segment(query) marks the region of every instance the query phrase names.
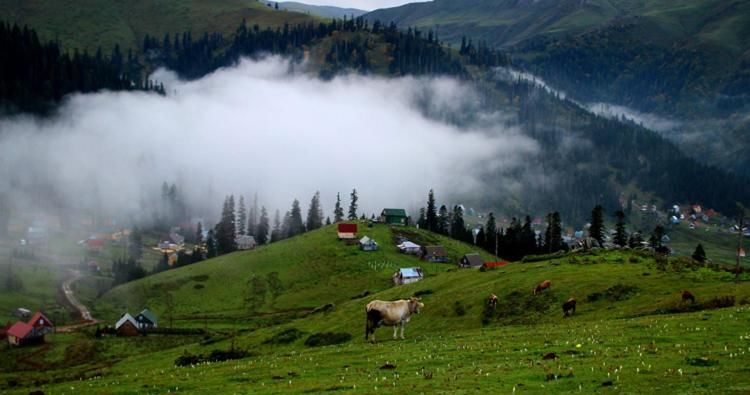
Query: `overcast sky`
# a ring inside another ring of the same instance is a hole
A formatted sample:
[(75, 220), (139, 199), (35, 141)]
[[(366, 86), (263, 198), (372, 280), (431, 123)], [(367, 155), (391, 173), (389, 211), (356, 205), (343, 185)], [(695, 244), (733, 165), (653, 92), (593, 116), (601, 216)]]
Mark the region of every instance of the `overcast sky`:
[(315, 5), (326, 5), (347, 8), (355, 8), (365, 10), (372, 10), (382, 8), (386, 8), (398, 6), (409, 3), (422, 2), (431, 0), (355, 0), (293, 0), (298, 2)]

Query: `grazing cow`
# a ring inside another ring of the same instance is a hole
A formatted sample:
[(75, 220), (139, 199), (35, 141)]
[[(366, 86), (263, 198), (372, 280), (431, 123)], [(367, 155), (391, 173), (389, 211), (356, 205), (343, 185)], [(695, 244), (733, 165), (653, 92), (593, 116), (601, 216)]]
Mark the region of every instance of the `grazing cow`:
[(544, 281), (537, 285), (534, 290), (533, 293), (533, 295), (537, 295), (539, 293), (543, 290), (548, 289), (551, 285), (551, 281), (549, 280), (544, 280)]
[(695, 298), (693, 294), (689, 291), (687, 290), (683, 290), (682, 293), (682, 301), (685, 302), (689, 300), (691, 303), (695, 303)]
[(575, 298), (571, 298), (562, 304), (563, 314), (564, 312), (564, 317), (567, 317), (574, 314), (576, 310), (576, 304), (577, 302)]
[(487, 301), (487, 306), (492, 309), (495, 309), (497, 305), (498, 301), (498, 297), (494, 294), (491, 294)]
[(407, 300), (387, 301), (374, 300), (367, 304), (366, 309), (366, 313), (367, 319), (366, 323), (365, 340), (371, 335), (371, 340), (375, 342), (374, 331), (381, 325), (393, 326), (394, 329), (393, 338), (397, 339), (397, 331), (399, 324), (401, 327), (401, 339), (404, 339), (404, 328), (406, 323), (410, 321), (412, 314), (417, 314), (425, 306), (415, 296)]

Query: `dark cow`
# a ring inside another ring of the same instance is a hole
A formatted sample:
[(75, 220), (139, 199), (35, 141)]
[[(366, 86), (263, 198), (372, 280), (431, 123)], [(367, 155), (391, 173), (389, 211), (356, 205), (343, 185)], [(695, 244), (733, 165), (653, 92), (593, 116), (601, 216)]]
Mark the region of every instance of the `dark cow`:
[(366, 313), (367, 319), (366, 323), (365, 340), (369, 337), (375, 342), (374, 332), (380, 325), (394, 326), (394, 331), (393, 338), (396, 339), (397, 335), (398, 326), (401, 325), (401, 339), (404, 339), (404, 328), (406, 323), (410, 321), (412, 314), (418, 314), (424, 306), (415, 296), (407, 300), (385, 301), (376, 300), (369, 303), (366, 307)]
[(534, 288), (533, 295), (537, 295), (539, 293), (543, 290), (548, 289), (551, 285), (551, 281), (549, 280), (545, 280), (539, 284)]
[(497, 306), (498, 301), (498, 297), (494, 294), (491, 294), (487, 301), (487, 306), (491, 309), (495, 309)]
[(576, 299), (572, 298), (571, 298), (562, 304), (562, 308), (564, 315), (565, 318), (574, 314), (576, 310), (576, 303), (577, 303)]
[(681, 296), (682, 294), (682, 301), (685, 302), (690, 301), (691, 303), (695, 303), (695, 298), (693, 294), (689, 291), (687, 290), (683, 290)]

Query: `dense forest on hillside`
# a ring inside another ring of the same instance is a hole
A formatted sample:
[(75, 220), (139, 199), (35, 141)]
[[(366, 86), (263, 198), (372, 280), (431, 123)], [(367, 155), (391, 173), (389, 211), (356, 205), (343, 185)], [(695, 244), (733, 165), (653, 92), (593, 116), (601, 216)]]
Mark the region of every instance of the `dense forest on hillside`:
[(50, 109), (53, 104), (60, 101), (66, 94), (74, 92), (88, 93), (105, 89), (112, 90), (143, 90), (163, 92), (163, 87), (145, 79), (142, 74), (142, 67), (129, 50), (126, 57), (117, 46), (110, 56), (103, 55), (101, 50), (92, 55), (75, 51), (71, 54), (63, 52), (58, 44), (53, 42), (45, 43), (40, 41), (35, 31), (26, 27), (11, 26), (5, 23), (0, 23), (0, 52), (3, 56), (0, 66), (0, 110), (11, 111), (43, 112)]

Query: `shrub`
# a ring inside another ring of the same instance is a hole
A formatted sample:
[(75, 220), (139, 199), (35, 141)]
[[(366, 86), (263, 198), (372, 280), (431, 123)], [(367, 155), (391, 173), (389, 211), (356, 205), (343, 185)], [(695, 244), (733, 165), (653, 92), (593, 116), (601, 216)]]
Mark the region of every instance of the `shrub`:
[(350, 333), (342, 333), (325, 332), (313, 334), (307, 338), (304, 344), (310, 347), (315, 347), (338, 344), (344, 343), (350, 341), (352, 337)]
[(232, 349), (224, 351), (225, 350), (213, 350), (209, 355), (191, 354), (186, 351), (182, 356), (178, 357), (175, 361), (175, 365), (180, 367), (182, 366), (195, 365), (204, 362), (220, 362), (229, 360), (242, 359), (251, 355), (246, 350), (232, 348)]
[(194, 289), (199, 290), (204, 288), (206, 287), (202, 284), (195, 284), (193, 287)]
[(433, 294), (433, 291), (430, 289), (424, 289), (426, 290), (421, 290), (414, 293), (415, 298), (416, 297), (420, 297), (425, 295), (429, 295)]
[(295, 328), (290, 328), (276, 334), (270, 338), (264, 341), (263, 344), (287, 344), (291, 343), (300, 338), (305, 334), (301, 331)]
[(461, 301), (456, 301), (454, 304), (454, 310), (457, 316), (464, 316), (466, 313), (466, 309), (464, 305)]
[(593, 292), (587, 296), (587, 302), (595, 302), (599, 300), (605, 299), (613, 302), (620, 301), (628, 299), (636, 293), (637, 293), (638, 289), (636, 286), (621, 284), (617, 284), (601, 292)]

